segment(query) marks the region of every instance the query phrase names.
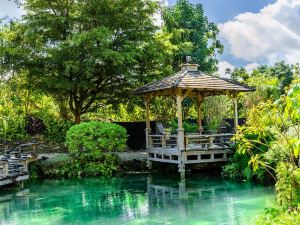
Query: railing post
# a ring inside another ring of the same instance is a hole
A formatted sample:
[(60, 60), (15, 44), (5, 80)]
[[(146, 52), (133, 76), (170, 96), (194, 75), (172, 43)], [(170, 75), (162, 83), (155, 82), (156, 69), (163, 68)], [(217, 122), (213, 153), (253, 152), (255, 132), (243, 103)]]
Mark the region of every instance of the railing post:
[(198, 114), (198, 130), (199, 134), (202, 134), (203, 133), (202, 120), (202, 114), (201, 107), (203, 100), (203, 98), (200, 93), (198, 93), (197, 98)]
[(238, 111), (237, 98), (236, 93), (233, 97), (234, 111), (234, 128), (235, 132), (237, 131), (238, 123)]
[(164, 133), (162, 136), (162, 140), (161, 138), (162, 142), (162, 148), (165, 148), (166, 146), (166, 136)]
[(185, 138), (185, 148), (187, 149), (189, 145), (189, 137), (187, 135)]
[(150, 117), (150, 102), (151, 98), (149, 96), (145, 96), (145, 108), (146, 114), (145, 112), (146, 116), (146, 127), (145, 131), (146, 135), (146, 149), (150, 147), (151, 147), (150, 139), (149, 136), (151, 132)]
[(209, 147), (212, 148), (213, 146), (213, 142), (214, 138), (211, 136), (209, 136)]
[(146, 134), (147, 138), (146, 136), (147, 140), (147, 146), (148, 144), (147, 148), (153, 148), (153, 140), (152, 135), (151, 137), (148, 133), (147, 135), (147, 131), (146, 130)]
[(8, 162), (5, 162), (3, 165), (3, 175), (4, 177), (8, 176)]

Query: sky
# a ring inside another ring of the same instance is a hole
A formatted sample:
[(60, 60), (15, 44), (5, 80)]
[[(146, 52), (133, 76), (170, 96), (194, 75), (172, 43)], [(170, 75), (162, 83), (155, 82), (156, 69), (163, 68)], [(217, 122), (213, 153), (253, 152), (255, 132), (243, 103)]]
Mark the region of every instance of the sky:
[[(249, 72), (259, 65), (271, 65), (278, 61), (284, 60), (288, 63), (295, 63), (300, 61), (300, 0), (189, 0), (195, 4), (202, 4), (204, 8), (205, 13), (210, 21), (216, 23), (220, 31), (219, 38), (225, 47), (223, 55), (218, 56), (219, 62), (219, 73), (224, 76), (226, 68), (245, 67)], [(22, 14), (22, 10), (17, 8), (14, 3), (8, 0), (0, 0), (0, 16), (18, 17)], [(173, 5), (177, 0), (168, 0), (168, 5)]]

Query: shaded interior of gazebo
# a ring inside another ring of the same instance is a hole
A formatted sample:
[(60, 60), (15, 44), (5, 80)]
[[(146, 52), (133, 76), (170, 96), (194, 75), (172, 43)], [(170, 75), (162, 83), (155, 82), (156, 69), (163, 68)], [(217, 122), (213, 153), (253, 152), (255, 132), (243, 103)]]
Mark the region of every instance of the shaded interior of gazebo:
[[(146, 119), (146, 149), (148, 153), (148, 166), (151, 170), (152, 165), (152, 161), (178, 164), (178, 170), (181, 175), (181, 179), (185, 177), (185, 165), (190, 164), (214, 162), (226, 161), (230, 151), (229, 142), (233, 135), (232, 133), (210, 134), (203, 134), (201, 105), (204, 98), (208, 96), (227, 95), (232, 99), (234, 107), (234, 131), (238, 127), (238, 120), (237, 93), (254, 91), (256, 89), (228, 79), (213, 76), (205, 74), (199, 71), (197, 64), (186, 63), (181, 66), (181, 70), (172, 76), (163, 79), (146, 85), (134, 91), (134, 94), (143, 96), (145, 101)], [(153, 134), (150, 127), (150, 100), (157, 96), (171, 96), (176, 98), (178, 125), (177, 134), (173, 135), (165, 133), (161, 134)], [(197, 98), (198, 120), (198, 133), (189, 134), (185, 133), (183, 126), (182, 109), (182, 103), (185, 97)]]

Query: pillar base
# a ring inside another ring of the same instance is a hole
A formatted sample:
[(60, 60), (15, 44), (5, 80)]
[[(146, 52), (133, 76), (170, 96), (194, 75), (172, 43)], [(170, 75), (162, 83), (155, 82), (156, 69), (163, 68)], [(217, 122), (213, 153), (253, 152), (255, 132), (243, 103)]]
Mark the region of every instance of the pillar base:
[(180, 173), (180, 177), (182, 180), (185, 179), (185, 164), (179, 164), (178, 167), (178, 172)]
[(148, 160), (147, 161), (147, 166), (149, 170), (152, 170), (152, 161)]

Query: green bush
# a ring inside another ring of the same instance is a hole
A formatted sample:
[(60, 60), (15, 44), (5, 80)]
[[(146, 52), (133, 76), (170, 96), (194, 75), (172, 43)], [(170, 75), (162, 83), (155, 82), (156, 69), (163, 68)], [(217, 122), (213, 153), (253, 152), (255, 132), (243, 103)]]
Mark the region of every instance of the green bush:
[(0, 118), (0, 140), (13, 141), (27, 140), (28, 136), (25, 130), (25, 118), (22, 116), (16, 116), (18, 115), (10, 116), (3, 116), (3, 114)]
[(245, 180), (243, 179), (250, 180), (256, 180), (260, 182), (264, 182), (270, 177), (266, 176), (268, 175), (264, 169), (260, 168), (255, 171), (254, 172), (248, 163), (250, 159), (250, 156), (245, 154), (240, 154), (239, 152), (235, 152), (233, 156), (230, 159), (228, 163), (224, 166), (223, 165), (222, 172), (223, 176), (228, 177), (231, 179), (240, 180)]
[(104, 153), (123, 150), (126, 147), (127, 135), (126, 129), (116, 124), (110, 123), (91, 121), (93, 122), (84, 122), (80, 124), (72, 126), (67, 132), (66, 138), (66, 142), (68, 149), (70, 153), (77, 157), (89, 157), (91, 156), (96, 157), (100, 157)]
[(98, 158), (92, 157), (88, 157), (74, 158), (65, 156), (63, 157), (58, 157), (50, 159), (40, 162), (40, 164), (31, 170), (39, 171), (39, 176), (46, 177), (59, 177), (57, 178), (65, 177), (69, 178), (74, 177), (89, 177), (102, 176), (107, 177), (111, 176), (116, 172), (119, 165), (119, 159), (116, 155), (108, 154), (104, 154)]
[(43, 116), (42, 119), (46, 127), (46, 132), (43, 134), (46, 136), (47, 140), (60, 144), (65, 142), (66, 140), (66, 134), (70, 127), (74, 125), (74, 123), (70, 121), (63, 119), (54, 117), (53, 115), (45, 115), (47, 116)]
[[(188, 121), (184, 121), (183, 123), (183, 127), (186, 133), (197, 133), (198, 131), (198, 127), (196, 123), (193, 123)], [(178, 128), (178, 121), (176, 120), (172, 120), (169, 124), (170, 130), (172, 133), (176, 133)]]
[(299, 208), (296, 208), (284, 209), (276, 207), (277, 208), (269, 208), (265, 209), (265, 211), (263, 215), (259, 217), (259, 218), (256, 222), (257, 225), (296, 225), (300, 224), (300, 212)]

